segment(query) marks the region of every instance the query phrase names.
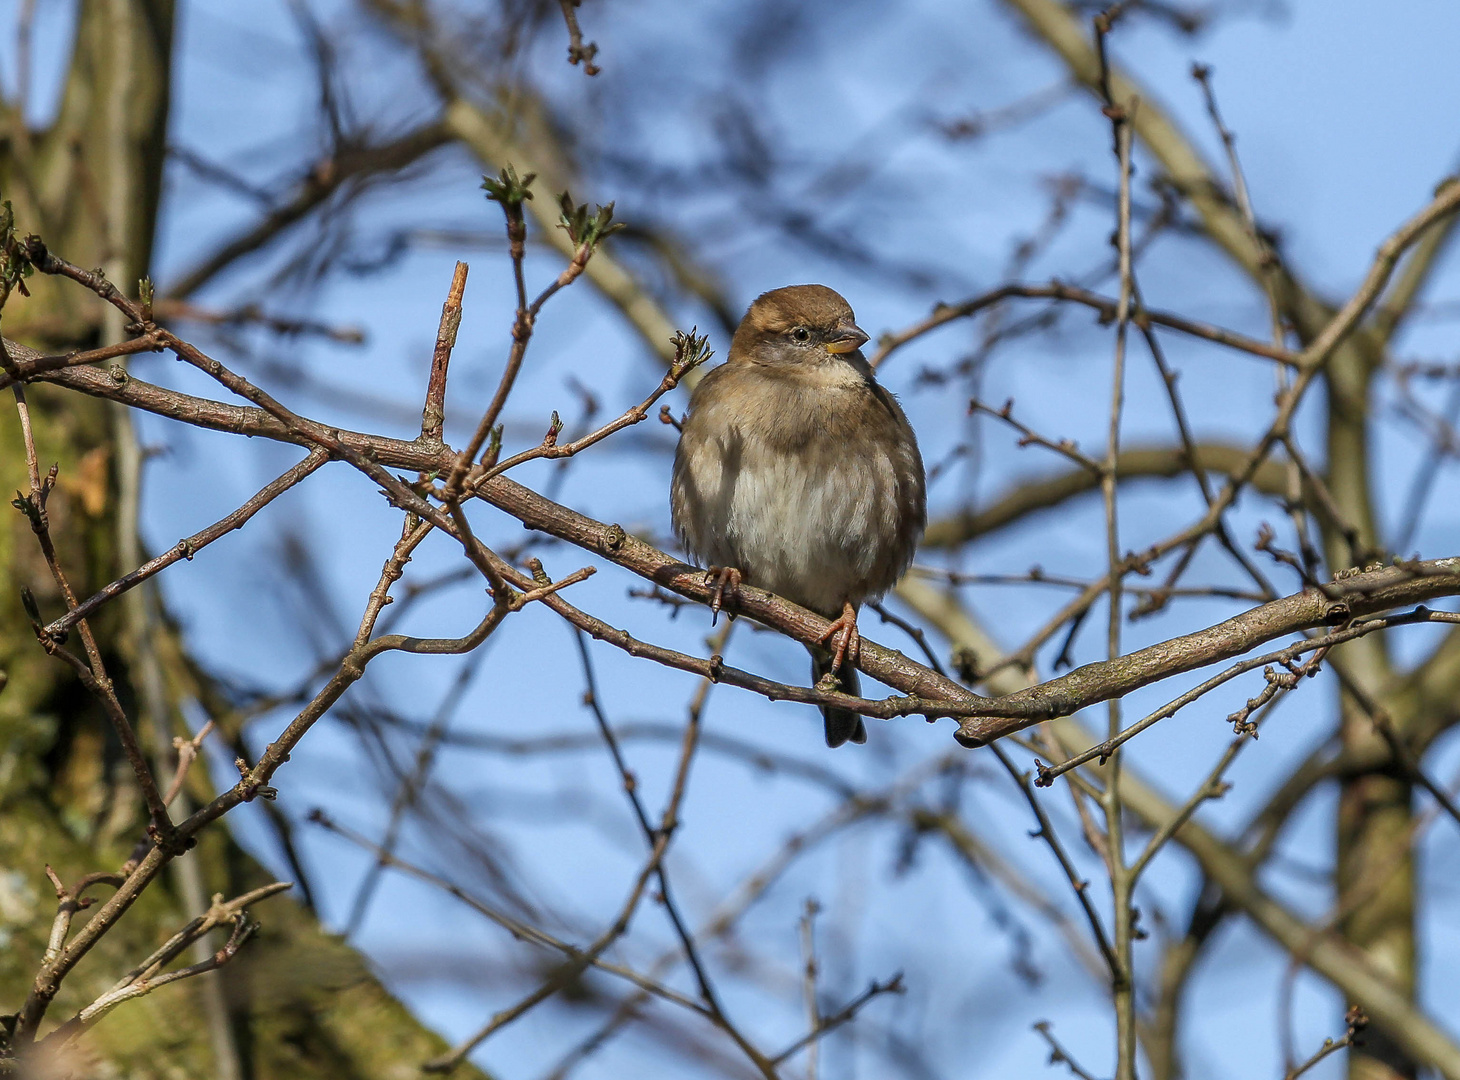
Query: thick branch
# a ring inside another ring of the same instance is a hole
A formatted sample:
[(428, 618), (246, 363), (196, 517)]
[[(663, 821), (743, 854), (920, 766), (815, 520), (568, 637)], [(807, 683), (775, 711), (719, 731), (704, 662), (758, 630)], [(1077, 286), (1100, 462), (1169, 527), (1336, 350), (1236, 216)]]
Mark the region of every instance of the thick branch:
[[(1371, 572), (1318, 590), (1309, 590), (1253, 609), (1217, 625), (1116, 659), (1090, 664), (1048, 682), (1000, 699), (984, 698), (894, 650), (864, 640), (858, 667), (907, 696), (857, 706), (865, 715), (887, 717), (911, 714), (965, 716), (959, 737), (975, 745), (1199, 667), (1229, 659), (1283, 635), (1460, 593), (1460, 561), (1444, 559)], [(532, 528), (559, 537), (692, 600), (707, 604), (713, 591), (702, 571), (626, 534), (620, 526), (590, 519), (500, 476), (478, 486), (477, 495)], [(256, 408), (224, 405), (130, 379), (120, 385), (107, 374), (84, 367), (49, 373), (44, 379), (127, 403), (194, 424), (309, 446), (311, 439)], [(380, 464), (425, 472), (448, 470), (454, 456), (449, 449), (333, 429), (338, 444)], [(760, 589), (744, 586), (734, 609), (804, 643), (822, 639), (830, 622)]]

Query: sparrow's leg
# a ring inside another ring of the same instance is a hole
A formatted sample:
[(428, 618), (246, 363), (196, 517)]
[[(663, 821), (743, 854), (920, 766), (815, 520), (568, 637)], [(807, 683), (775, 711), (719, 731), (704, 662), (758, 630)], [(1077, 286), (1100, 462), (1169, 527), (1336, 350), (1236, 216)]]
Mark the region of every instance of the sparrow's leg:
[(738, 591), (742, 580), (742, 572), (734, 567), (709, 567), (706, 576), (706, 584), (713, 582), (713, 589), (711, 602), (712, 616), (712, 626), (716, 623), (727, 592), (733, 597)]
[(834, 638), (836, 642), (831, 668), (833, 672), (839, 671), (844, 659), (849, 659), (855, 664), (859, 654), (860, 636), (857, 624), (857, 612), (851, 603), (847, 602), (841, 615), (819, 639), (821, 643), (828, 644)]

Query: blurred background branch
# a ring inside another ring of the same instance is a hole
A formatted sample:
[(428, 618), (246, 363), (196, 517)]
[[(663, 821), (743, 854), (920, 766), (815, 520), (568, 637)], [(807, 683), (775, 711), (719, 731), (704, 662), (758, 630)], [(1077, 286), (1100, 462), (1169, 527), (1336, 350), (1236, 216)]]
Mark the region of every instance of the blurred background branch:
[[(0, 12), (1, 385), (19, 407), (0, 416), (0, 480), (21, 492), (0, 555), (0, 1014), (0, 1063), (34, 1076), (396, 1077), (433, 1061), (466, 1075), (1009, 1076), (1051, 1067), (1087, 1076), (1460, 1077), (1451, 891), (1453, 787), (1460, 653), (1454, 592), (1457, 389), (1454, 147), (1435, 102), (1458, 94), (1443, 15), (1274, 5), (1006, 0), (947, 5), (355, 0), (208, 5), (161, 0), (21, 0)], [(913, 419), (928, 462), (933, 516), (915, 569), (886, 600), (863, 654), (874, 731), (865, 749), (822, 756), (795, 639), (813, 640), (826, 623), (754, 588), (709, 639), (708, 585), (669, 541), (665, 497), (674, 424), (698, 375), (676, 332), (705, 326), (720, 357), (747, 300), (802, 279), (835, 285), (879, 336), (870, 355)], [(507, 237), (476, 185), (509, 169), (536, 176)], [(958, 747), (918, 710), (1015, 728), (991, 749)], [(599, 202), (625, 227), (601, 245), (582, 236)], [(298, 888), (242, 917), (277, 877)], [(1077, 710), (1113, 698), (1115, 727)]]

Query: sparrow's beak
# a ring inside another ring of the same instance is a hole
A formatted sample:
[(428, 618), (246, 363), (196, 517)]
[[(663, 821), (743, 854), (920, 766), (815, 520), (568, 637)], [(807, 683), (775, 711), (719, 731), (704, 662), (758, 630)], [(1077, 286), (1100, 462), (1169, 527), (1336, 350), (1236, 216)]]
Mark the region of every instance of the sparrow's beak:
[(845, 354), (856, 350), (869, 340), (869, 336), (855, 324), (848, 321), (839, 324), (833, 334), (826, 343), (827, 350), (834, 354)]

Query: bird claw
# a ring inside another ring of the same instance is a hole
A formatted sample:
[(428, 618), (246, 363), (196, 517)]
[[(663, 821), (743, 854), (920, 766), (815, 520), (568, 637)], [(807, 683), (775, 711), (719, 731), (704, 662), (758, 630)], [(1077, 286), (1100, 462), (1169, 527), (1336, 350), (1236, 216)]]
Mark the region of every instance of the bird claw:
[(734, 567), (710, 567), (706, 573), (706, 584), (713, 584), (711, 601), (712, 619), (712, 626), (716, 624), (726, 593), (733, 595), (737, 593), (742, 581), (741, 571)]
[(836, 639), (834, 654), (831, 666), (832, 673), (839, 671), (844, 660), (849, 659), (854, 666), (859, 656), (860, 646), (860, 635), (857, 625), (857, 614), (855, 608), (849, 603), (845, 603), (843, 612), (819, 639), (822, 644), (828, 644), (832, 639)]

